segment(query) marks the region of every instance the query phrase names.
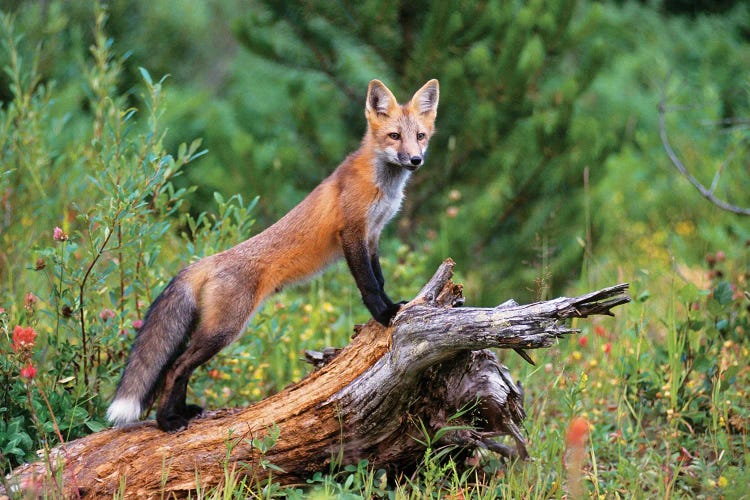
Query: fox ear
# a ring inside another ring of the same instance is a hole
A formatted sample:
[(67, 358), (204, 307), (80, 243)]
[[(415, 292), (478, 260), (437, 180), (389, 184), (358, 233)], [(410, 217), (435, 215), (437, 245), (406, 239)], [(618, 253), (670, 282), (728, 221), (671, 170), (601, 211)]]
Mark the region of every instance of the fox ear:
[(437, 79), (432, 79), (422, 86), (414, 95), (411, 100), (411, 105), (422, 114), (436, 114), (439, 100), (439, 83)]
[(369, 83), (366, 101), (366, 114), (375, 113), (375, 116), (382, 115), (388, 116), (398, 105), (398, 104), (394, 96), (391, 92), (381, 81), (374, 79)]

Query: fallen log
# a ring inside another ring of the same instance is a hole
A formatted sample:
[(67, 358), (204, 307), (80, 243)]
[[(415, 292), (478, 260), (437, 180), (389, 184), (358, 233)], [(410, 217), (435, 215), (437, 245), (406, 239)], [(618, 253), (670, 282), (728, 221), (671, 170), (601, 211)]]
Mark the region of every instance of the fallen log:
[[(69, 498), (96, 498), (122, 492), (129, 498), (184, 496), (195, 490), (222, 484), (227, 467), (251, 481), (265, 481), (273, 471), (273, 481), (282, 484), (301, 483), (318, 471), (329, 471), (332, 464), (354, 463), (366, 458), (372, 466), (399, 472), (413, 468), (424, 454), (420, 428), (433, 434), (447, 425), (450, 416), (463, 409), (461, 420), (450, 420), (450, 432), (441, 432), (441, 442), (492, 450), (509, 457), (528, 458), (520, 425), (525, 417), (522, 390), (489, 348), (536, 349), (553, 345), (559, 337), (576, 332), (564, 324), (566, 319), (598, 314), (611, 315), (611, 308), (629, 301), (626, 283), (573, 298), (561, 298), (522, 306), (510, 301), (493, 308), (457, 307), (463, 305), (462, 286), (451, 281), (454, 262), (446, 260), (412, 302), (405, 305), (387, 329), (374, 321), (357, 328), (352, 342), (343, 349), (307, 354), (319, 369), (279, 393), (246, 408), (213, 410), (190, 422), (189, 428), (169, 435), (157, 429), (153, 420), (99, 432), (56, 448), (47, 460), (18, 467), (8, 478), (9, 483), (25, 490), (55, 491)], [(515, 448), (494, 440), (499, 435), (512, 436)], [(258, 444), (265, 438), (269, 448)], [(471, 423), (464, 428), (456, 423)]]

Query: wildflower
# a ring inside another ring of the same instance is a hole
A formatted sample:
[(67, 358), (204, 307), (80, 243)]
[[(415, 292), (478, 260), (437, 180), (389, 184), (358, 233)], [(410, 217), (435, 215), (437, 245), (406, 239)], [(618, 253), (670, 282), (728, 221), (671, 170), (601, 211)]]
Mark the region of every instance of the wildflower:
[(100, 319), (105, 322), (115, 317), (115, 313), (112, 309), (104, 308), (99, 314)]
[(53, 231), (53, 239), (56, 241), (67, 241), (69, 237), (68, 236), (60, 227), (55, 227)]
[(34, 269), (38, 271), (41, 270), (43, 270), (46, 266), (46, 261), (42, 258), (38, 258), (35, 263)]
[(24, 302), (24, 307), (27, 311), (32, 312), (36, 303), (38, 302), (38, 298), (31, 292), (29, 292), (25, 295)]
[(135, 330), (139, 330), (142, 328), (143, 324), (143, 320), (141, 319), (137, 319), (132, 322), (132, 326)]
[(582, 417), (575, 417), (571, 422), (568, 427), (566, 435), (566, 443), (569, 448), (575, 447), (580, 448), (584, 446), (589, 430), (589, 424), (586, 418)]
[(601, 337), (605, 337), (607, 335), (607, 331), (604, 327), (600, 325), (596, 325), (594, 328), (594, 332), (597, 336)]
[(27, 366), (23, 367), (20, 371), (20, 375), (24, 378), (29, 380), (33, 379), (36, 374), (36, 369), (30, 362)]
[(15, 352), (18, 352), (26, 348), (30, 348), (34, 345), (34, 341), (37, 334), (32, 327), (27, 327), (15, 326), (13, 333), (13, 343), (12, 347)]
[(724, 488), (728, 485), (728, 481), (725, 476), (720, 476), (717, 482), (717, 484), (720, 488)]
[(714, 254), (706, 254), (705, 258), (706, 262), (709, 267), (709, 268), (713, 268), (716, 264), (717, 260)]
[(611, 351), (612, 346), (611, 342), (607, 342), (602, 348), (603, 352), (607, 355), (609, 355)]
[(566, 434), (566, 458), (565, 462), (567, 473), (569, 498), (583, 498), (582, 470), (585, 458), (585, 445), (589, 430), (589, 424), (586, 418), (582, 417), (575, 417), (569, 425)]
[(678, 457), (678, 461), (682, 463), (688, 463), (688, 464), (692, 462), (694, 457), (692, 455), (684, 446), (680, 448), (680, 454)]
[(617, 429), (616, 431), (608, 434), (609, 440), (610, 443), (615, 444), (613, 443), (618, 443), (622, 444), (624, 443), (623, 434), (621, 429)]
[(449, 199), (454, 202), (455, 202), (459, 201), (462, 197), (462, 193), (458, 190), (454, 189), (449, 192)]
[(588, 341), (588, 337), (586, 336), (580, 336), (578, 339), (578, 344), (583, 348), (585, 348), (587, 345)]
[(459, 213), (459, 209), (454, 206), (450, 206), (446, 209), (446, 213), (447, 217), (451, 218), (455, 218), (457, 217)]
[(215, 379), (220, 379), (221, 377), (221, 372), (217, 369), (211, 369), (208, 374), (210, 378)]
[(4, 314), (5, 313), (5, 309), (2, 307), (0, 307), (0, 314)]

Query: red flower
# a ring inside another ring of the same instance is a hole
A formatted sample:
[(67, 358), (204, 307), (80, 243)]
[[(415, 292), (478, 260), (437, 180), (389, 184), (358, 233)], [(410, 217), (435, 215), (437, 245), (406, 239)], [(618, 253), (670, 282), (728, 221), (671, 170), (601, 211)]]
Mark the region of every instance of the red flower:
[(582, 417), (575, 417), (569, 425), (566, 435), (566, 443), (569, 448), (583, 448), (589, 432), (589, 424), (586, 418)]
[(14, 328), (13, 335), (13, 343), (12, 347), (15, 352), (21, 351), (25, 348), (33, 347), (35, 338), (37, 334), (32, 327), (22, 327), (19, 325)]
[(24, 378), (31, 380), (35, 377), (37, 371), (35, 367), (30, 363), (27, 366), (23, 367), (20, 371), (20, 375)]
[(594, 332), (597, 336), (601, 337), (605, 337), (607, 333), (606, 329), (602, 326), (597, 324), (594, 328)]
[(612, 345), (609, 341), (608, 343), (607, 342), (603, 347), (603, 352), (607, 355), (609, 355), (611, 351)]
[(588, 337), (586, 336), (581, 336), (578, 338), (578, 342), (581, 347), (584, 348), (587, 346), (588, 341)]

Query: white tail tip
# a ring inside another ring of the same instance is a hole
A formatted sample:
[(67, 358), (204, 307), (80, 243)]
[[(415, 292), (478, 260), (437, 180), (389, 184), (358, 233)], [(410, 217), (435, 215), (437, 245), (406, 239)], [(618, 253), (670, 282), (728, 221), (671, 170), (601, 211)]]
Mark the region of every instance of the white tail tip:
[(125, 399), (116, 399), (109, 407), (106, 414), (108, 420), (113, 424), (118, 425), (136, 421), (140, 418), (142, 411), (140, 403), (137, 399), (129, 398)]

